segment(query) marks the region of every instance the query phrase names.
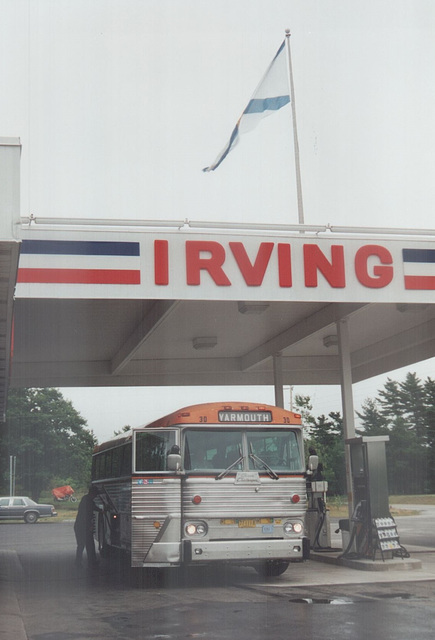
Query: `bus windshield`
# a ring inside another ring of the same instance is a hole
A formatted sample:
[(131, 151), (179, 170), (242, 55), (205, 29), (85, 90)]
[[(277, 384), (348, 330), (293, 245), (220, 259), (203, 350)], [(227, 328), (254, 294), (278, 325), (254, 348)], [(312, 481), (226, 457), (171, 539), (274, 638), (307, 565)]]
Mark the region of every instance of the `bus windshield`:
[[(185, 430), (184, 449), (184, 468), (188, 471), (198, 471), (211, 470), (222, 471), (233, 465), (232, 471), (245, 470), (251, 470), (264, 471), (268, 467), (276, 472), (303, 471), (303, 464), (301, 447), (297, 432), (291, 429), (237, 430), (213, 430), (210, 426), (207, 430), (189, 429)], [(242, 457), (240, 461), (235, 464)]]
[[(239, 458), (242, 447), (242, 432), (238, 430), (215, 430), (210, 429), (204, 430), (192, 430), (185, 431), (185, 440), (184, 469), (197, 471), (208, 469), (221, 470), (225, 469)], [(240, 462), (235, 468), (241, 470), (242, 466)]]
[(249, 453), (249, 469), (261, 469), (263, 463), (275, 471), (299, 471), (303, 469), (301, 450), (297, 436), (294, 430), (268, 430), (266, 431), (253, 431), (247, 433)]

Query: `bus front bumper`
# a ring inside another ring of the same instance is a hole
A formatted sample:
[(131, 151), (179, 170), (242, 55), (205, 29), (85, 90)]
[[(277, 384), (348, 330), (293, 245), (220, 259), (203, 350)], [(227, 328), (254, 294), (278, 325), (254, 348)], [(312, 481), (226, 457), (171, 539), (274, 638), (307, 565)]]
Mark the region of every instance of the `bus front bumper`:
[(309, 557), (310, 544), (307, 537), (296, 539), (280, 540), (247, 540), (197, 541), (183, 540), (183, 562), (188, 563), (218, 561), (235, 561), (250, 562), (260, 560), (280, 559), (292, 562), (299, 562)]

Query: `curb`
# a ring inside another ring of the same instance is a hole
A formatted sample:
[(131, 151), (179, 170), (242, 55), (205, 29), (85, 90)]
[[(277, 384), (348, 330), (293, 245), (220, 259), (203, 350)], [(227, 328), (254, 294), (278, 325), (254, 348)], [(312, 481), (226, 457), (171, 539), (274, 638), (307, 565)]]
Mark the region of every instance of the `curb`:
[(392, 571), (399, 571), (422, 570), (422, 560), (410, 558), (396, 558), (383, 560), (358, 559), (340, 558), (339, 555), (331, 553), (321, 553), (311, 551), (310, 555), (310, 559), (321, 562), (363, 571), (375, 571), (379, 572)]
[(10, 550), (1, 550), (0, 577), (0, 599), (1, 603), (0, 614), (0, 640), (28, 640), (23, 621), (20, 606), (13, 585), (13, 581), (16, 577), (23, 578), (23, 570), (16, 551)]

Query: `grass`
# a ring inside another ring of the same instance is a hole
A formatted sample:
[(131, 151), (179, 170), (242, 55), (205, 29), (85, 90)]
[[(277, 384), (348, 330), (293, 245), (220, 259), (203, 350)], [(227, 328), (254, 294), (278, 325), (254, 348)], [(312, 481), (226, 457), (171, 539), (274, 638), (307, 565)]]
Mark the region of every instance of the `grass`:
[(57, 522), (55, 521), (61, 522), (67, 520), (75, 520), (77, 513), (77, 509), (65, 509), (61, 511), (58, 510), (58, 516), (54, 518), (47, 520), (51, 522)]
[[(405, 509), (400, 507), (400, 505), (414, 505), (417, 507), (420, 505), (435, 505), (435, 493), (428, 495), (410, 495), (390, 496), (389, 500), (392, 516), (407, 516), (418, 515), (419, 509)], [(73, 521), (76, 517), (79, 501), (75, 503), (65, 502), (56, 502), (54, 506), (59, 516), (52, 518), (42, 518), (39, 522), (49, 523), (53, 524), (57, 522)], [(344, 518), (348, 517), (348, 507), (346, 498), (342, 496), (333, 496), (327, 499), (327, 505), (331, 517), (340, 518)], [(1, 524), (24, 522), (21, 520), (1, 521)]]
[(53, 502), (54, 506), (58, 514), (57, 517), (45, 520), (48, 522), (62, 522), (68, 520), (75, 520), (77, 513), (79, 503), (79, 499), (76, 503), (64, 502)]
[(390, 496), (390, 503), (397, 505), (401, 504), (426, 505), (435, 505), (435, 494), (429, 495), (410, 495)]
[[(390, 496), (389, 501), (392, 516), (406, 516), (417, 515), (420, 511), (417, 509), (409, 509), (401, 508), (401, 505), (414, 505), (418, 508), (418, 505), (435, 505), (435, 497), (434, 493), (429, 495), (408, 495)], [(334, 496), (327, 500), (327, 505), (330, 512), (330, 516), (335, 517), (344, 518), (348, 516), (348, 507), (346, 498), (342, 496)]]

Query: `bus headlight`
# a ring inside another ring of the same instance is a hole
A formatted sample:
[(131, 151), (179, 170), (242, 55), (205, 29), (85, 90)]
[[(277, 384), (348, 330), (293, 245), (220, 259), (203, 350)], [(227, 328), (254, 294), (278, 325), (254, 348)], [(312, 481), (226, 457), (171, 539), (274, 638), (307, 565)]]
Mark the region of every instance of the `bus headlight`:
[(185, 524), (185, 532), (189, 537), (196, 536), (204, 536), (207, 534), (208, 530), (206, 523), (202, 522), (190, 522)]
[(294, 522), (293, 529), (294, 533), (298, 534), (298, 535), (302, 533), (303, 529), (303, 527), (302, 523), (298, 522), (296, 522), (295, 524)]
[(300, 521), (292, 522), (288, 521), (283, 524), (284, 533), (288, 535), (298, 535), (302, 534), (303, 530), (303, 525)]

